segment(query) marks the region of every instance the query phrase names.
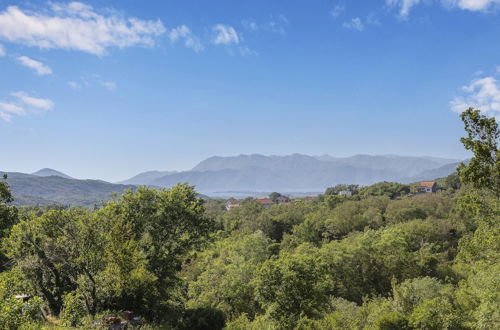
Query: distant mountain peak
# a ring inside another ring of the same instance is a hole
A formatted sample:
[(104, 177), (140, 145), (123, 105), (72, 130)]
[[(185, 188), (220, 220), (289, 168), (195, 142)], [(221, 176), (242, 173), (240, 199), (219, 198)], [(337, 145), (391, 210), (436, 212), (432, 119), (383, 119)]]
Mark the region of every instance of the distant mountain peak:
[(154, 181), (162, 177), (177, 173), (176, 171), (165, 171), (151, 170), (153, 171), (148, 171), (140, 173), (129, 179), (118, 182), (120, 184), (142, 185), (146, 185), (150, 184)]
[(33, 175), (42, 177), (55, 176), (56, 176), (68, 179), (74, 179), (68, 175), (56, 170), (48, 168), (43, 168), (31, 174)]

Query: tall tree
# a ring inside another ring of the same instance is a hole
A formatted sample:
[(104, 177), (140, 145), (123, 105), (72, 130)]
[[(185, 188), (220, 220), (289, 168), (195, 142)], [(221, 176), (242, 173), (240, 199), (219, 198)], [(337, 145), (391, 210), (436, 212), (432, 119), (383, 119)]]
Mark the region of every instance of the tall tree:
[[(11, 227), (16, 223), (17, 219), (17, 208), (8, 204), (13, 201), (13, 198), (7, 182), (6, 183), (7, 176), (5, 173), (3, 176), (3, 181), (0, 181), (0, 242), (2, 242), (3, 238), (7, 236), (9, 232)], [(4, 265), (7, 259), (0, 250), (0, 271), (4, 270)]]
[(495, 117), (489, 118), (481, 114), (478, 109), (469, 108), (460, 115), (464, 123), (467, 136), (460, 139), (466, 149), (472, 151), (474, 155), (467, 166), (462, 163), (457, 170), (462, 181), (463, 182), (479, 189), (485, 188), (494, 192), (498, 198), (500, 195), (500, 162), (498, 145), (500, 137), (500, 132)]

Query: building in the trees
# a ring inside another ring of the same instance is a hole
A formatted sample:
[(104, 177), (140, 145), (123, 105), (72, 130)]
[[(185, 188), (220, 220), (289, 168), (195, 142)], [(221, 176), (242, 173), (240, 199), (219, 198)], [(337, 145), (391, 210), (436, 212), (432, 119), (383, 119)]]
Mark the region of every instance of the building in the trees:
[(352, 191), (348, 190), (341, 190), (343, 191), (339, 191), (338, 194), (338, 195), (342, 196), (346, 196), (348, 197), (352, 196)]
[(290, 198), (289, 198), (286, 196), (281, 195), (275, 199), (275, 203), (278, 204), (286, 204), (290, 202)]
[(275, 204), (271, 199), (262, 197), (260, 198), (258, 198), (255, 200), (265, 208), (272, 206), (274, 204)]
[(234, 208), (237, 208), (241, 206), (238, 200), (234, 198), (231, 198), (227, 200), (226, 205), (226, 210), (228, 210), (228, 211)]
[(422, 181), (424, 182), (420, 182), (416, 187), (416, 193), (435, 193), (437, 190), (437, 185), (435, 181)]

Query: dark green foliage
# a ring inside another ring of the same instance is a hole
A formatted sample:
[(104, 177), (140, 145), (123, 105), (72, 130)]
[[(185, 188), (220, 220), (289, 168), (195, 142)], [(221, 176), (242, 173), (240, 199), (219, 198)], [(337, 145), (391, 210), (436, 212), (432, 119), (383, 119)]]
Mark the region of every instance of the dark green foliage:
[[(7, 237), (9, 233), (11, 228), (17, 221), (18, 217), (18, 213), (16, 208), (9, 205), (13, 200), (11, 192), (9, 186), (6, 181), (8, 175), (4, 174), (3, 179), (0, 183), (0, 242)], [(0, 249), (0, 272), (6, 267), (4, 265), (8, 260)]]
[(359, 185), (349, 184), (338, 184), (338, 185), (331, 187), (327, 188), (325, 192), (325, 195), (337, 195), (342, 191), (349, 191), (353, 194), (355, 194), (357, 193), (359, 189)]
[(184, 320), (184, 324), (183, 328), (187, 330), (220, 330), (224, 328), (225, 324), (225, 316), (223, 312), (217, 309), (209, 307), (204, 308), (188, 309), (185, 313)]
[(304, 245), (303, 249), (298, 249), (296, 254), (284, 255), (277, 259), (268, 260), (263, 264), (257, 279), (257, 298), (267, 310), (272, 319), (276, 321), (281, 328), (290, 328), (297, 322), (302, 315), (309, 317), (319, 317), (327, 306), (331, 285), (326, 264), (315, 250)]
[(213, 228), (213, 222), (205, 216), (203, 204), (192, 187), (185, 185), (179, 185), (169, 190), (155, 190), (141, 188), (135, 193), (129, 191), (120, 200), (110, 203), (94, 213), (78, 209), (62, 210), (51, 210), (39, 216), (29, 216), (13, 227), (4, 247), (15, 268), (22, 273), (38, 295), (44, 298), (51, 312), (57, 315), (64, 306), (63, 317), (71, 323), (78, 322), (74, 315), (77, 305), (85, 307), (86, 313), (93, 314), (106, 309), (132, 310), (151, 319), (171, 316), (180, 304), (180, 280), (176, 274), (184, 255), (201, 245)]
[(406, 195), (410, 192), (410, 186), (402, 184), (393, 182), (381, 182), (376, 184), (369, 186), (361, 188), (358, 193), (361, 197), (376, 196), (384, 196), (394, 199)]

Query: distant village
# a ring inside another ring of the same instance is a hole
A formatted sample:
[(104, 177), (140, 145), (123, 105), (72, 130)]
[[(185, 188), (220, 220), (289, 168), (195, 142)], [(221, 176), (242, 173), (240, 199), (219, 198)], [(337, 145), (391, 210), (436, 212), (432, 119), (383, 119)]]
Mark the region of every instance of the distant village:
[[(289, 196), (283, 195), (279, 193), (274, 192), (267, 197), (258, 197), (253, 200), (265, 208), (275, 205), (287, 205), (291, 204), (292, 200)], [(437, 192), (438, 188), (436, 181), (422, 181), (415, 185), (414, 192), (410, 195), (418, 194), (433, 193)], [(242, 207), (242, 199), (237, 199), (230, 197), (226, 202), (226, 210), (228, 211), (232, 209)], [(355, 191), (349, 190), (341, 190), (336, 193), (336, 195), (350, 197), (355, 193)], [(318, 198), (318, 196), (305, 196), (307, 197), (298, 198), (295, 200), (306, 201), (310, 201), (314, 200)]]

